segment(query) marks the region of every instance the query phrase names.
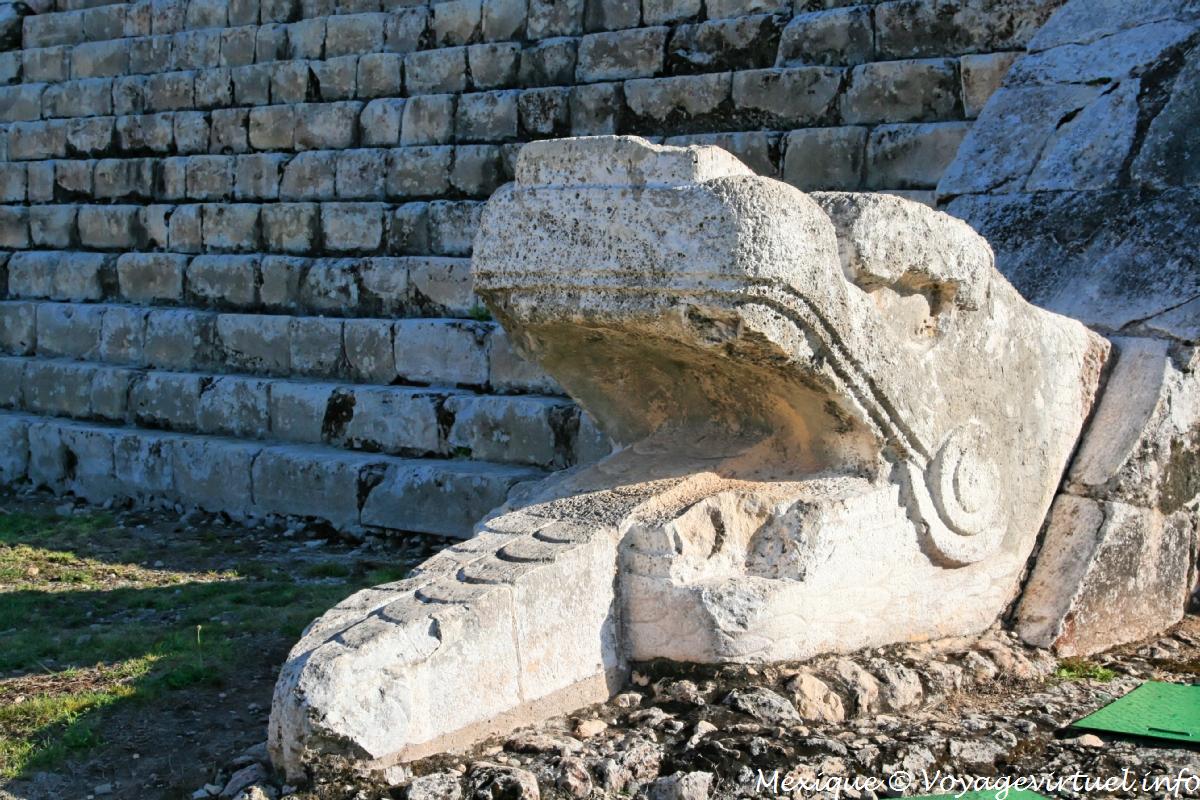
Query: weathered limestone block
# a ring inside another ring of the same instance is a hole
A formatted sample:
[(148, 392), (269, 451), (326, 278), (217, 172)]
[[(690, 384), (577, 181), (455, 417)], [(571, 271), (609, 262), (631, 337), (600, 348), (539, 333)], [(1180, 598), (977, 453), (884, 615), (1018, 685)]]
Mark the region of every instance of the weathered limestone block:
[(969, 129), (969, 122), (945, 122), (939, 123), (880, 125), (872, 130), (867, 144), (866, 157), (867, 189), (933, 189), (947, 166), (953, 161), (958, 147)]
[(343, 342), (350, 376), (355, 380), (388, 385), (397, 376), (393, 342), (393, 330), (390, 322), (372, 319), (346, 320), (343, 329)]
[(1168, 341), (1119, 337), (1113, 339), (1118, 355), (1093, 421), (1066, 476), (1066, 490), (1084, 496), (1107, 498), (1173, 513), (1189, 503), (1200, 489), (1200, 389), (1200, 357), (1194, 348), (1173, 346)]
[(114, 473), (113, 444), (117, 432), (106, 428), (91, 428), (69, 423), (59, 423), (60, 453), (63, 458), (63, 481), (60, 487), (92, 503), (100, 503), (122, 494)]
[(233, 308), (251, 308), (259, 302), (258, 287), (260, 283), (258, 271), (259, 260), (258, 256), (243, 256), (227, 255), (217, 256), (201, 255), (192, 259), (186, 269), (187, 300), (194, 305)]
[(140, 373), (133, 369), (114, 367), (93, 369), (93, 375), (90, 385), (90, 415), (92, 419), (111, 422), (124, 422), (127, 417), (129, 388)]
[(851, 190), (859, 188), (862, 182), (868, 131), (866, 127), (847, 126), (840, 127), (805, 129), (793, 131), (786, 136), (782, 176), (783, 180), (803, 190)]
[(358, 524), (360, 497), (360, 473), (377, 461), (376, 457), (332, 451), (315, 455), (311, 448), (283, 446), (265, 449), (254, 461), (252, 468), (255, 505), (261, 512), (319, 516), (341, 526), (352, 527)]
[(316, 317), (299, 317), (291, 321), (288, 340), (290, 369), (297, 375), (332, 377), (343, 373), (345, 363), (342, 341), (343, 320), (339, 319), (328, 319)]
[(669, 29), (663, 26), (592, 34), (584, 37), (579, 44), (576, 78), (581, 82), (588, 83), (607, 80), (654, 77), (662, 69), (667, 37)]
[(573, 82), (576, 67), (578, 50), (578, 39), (565, 37), (544, 40), (522, 50), (518, 72), (518, 84), (527, 87), (541, 87), (566, 85)]
[(744, 70), (770, 66), (774, 63), (785, 18), (778, 15), (764, 14), (726, 19), (715, 19), (695, 24), (683, 24), (676, 27), (672, 33), (667, 49), (666, 68), (672, 74), (713, 71), (723, 69)]
[(1194, 348), (1173, 347), (1163, 340), (1116, 338), (1116, 360), (1095, 413), (1052, 510), (1042, 550), (1018, 608), (1017, 631), (1027, 641), (1069, 655), (1088, 654), (1157, 633), (1181, 619), (1195, 583), (1195, 567), (1200, 540), (1200, 514), (1196, 499), (1200, 491), (1200, 364)]
[(172, 444), (175, 438), (170, 435), (151, 431), (118, 431), (115, 435), (113, 449), (114, 473), (124, 493), (135, 498), (172, 497), (174, 486)]
[(0, 351), (10, 355), (31, 355), (36, 348), (37, 338), (36, 316), (38, 304), (29, 302), (3, 301), (0, 305)]
[(856, 65), (869, 61), (874, 53), (871, 11), (867, 6), (852, 6), (848, 8), (835, 8), (798, 14), (792, 18), (783, 32), (778, 55), (778, 66), (801, 64)]
[(290, 368), (290, 318), (282, 316), (246, 314), (220, 314), (216, 320), (216, 333), (225, 361), (239, 369), (270, 374), (286, 375)]
[(20, 409), (23, 405), (23, 392), (22, 388), (23, 376), (27, 361), (19, 357), (2, 356), (0, 360), (0, 407), (11, 409)]
[(1018, 610), (1017, 632), (1027, 643), (1053, 648), (1064, 656), (1087, 655), (1159, 633), (1183, 617), (1194, 584), (1198, 537), (1197, 512), (1192, 510), (1166, 515), (1157, 509), (1134, 506), (1117, 501), (1095, 500), (1064, 493), (1058, 497), (1051, 512), (1044, 544)]
[(473, 84), (477, 89), (488, 89), (507, 88), (516, 83), (521, 55), (521, 45), (515, 42), (477, 44), (468, 48), (467, 57)]
[(197, 426), (197, 414), (200, 394), (203, 386), (203, 378), (199, 375), (153, 371), (146, 374), (131, 387), (129, 402), (133, 417), (140, 425), (170, 430), (195, 430)]
[(441, 453), (444, 447), (439, 429), (438, 408), (439, 396), (426, 390), (368, 386), (338, 391), (333, 401), (344, 413), (325, 426), (325, 438), (328, 443), (355, 449), (402, 455), (424, 455)]
[(36, 306), (37, 353), (41, 356), (75, 358), (89, 360), (95, 357), (100, 340), (102, 320), (106, 309), (101, 306), (64, 303), (43, 303)]
[(0, 478), (9, 483), (18, 481), (27, 475), (29, 456), (28, 431), (31, 422), (34, 418), (7, 414), (0, 417)]
[(491, 327), (485, 324), (451, 320), (404, 319), (396, 322), (394, 328), (394, 355), (396, 368), (399, 375), (409, 381), (437, 384), (484, 385), (488, 380), (488, 365), (487, 342)]
[(958, 103), (958, 77), (954, 61), (931, 59), (880, 62), (864, 64), (856, 67), (851, 71), (848, 88), (841, 97), (841, 108), (844, 120), (849, 123), (901, 122), (953, 119)]
[(174, 480), (174, 489), (181, 501), (209, 510), (231, 513), (247, 513), (253, 510), (252, 467), (263, 446), (256, 443), (194, 437), (174, 439), (172, 446), (170, 470)]
[(519, 482), (536, 480), (545, 474), (533, 467), (462, 460), (438, 463), (423, 459), (414, 459), (407, 462), (392, 462), (368, 494), (361, 510), (361, 522), (366, 525), (407, 530), (421, 530), (453, 536), (465, 536), (485, 513), (504, 501), (513, 485)]
[(169, 369), (193, 369), (207, 365), (214, 360), (214, 344), (216, 337), (216, 314), (188, 309), (154, 309), (146, 317), (144, 341), (144, 362), (147, 366)]
[(272, 432), (277, 437), (291, 442), (323, 443), (326, 428), (325, 419), (327, 414), (339, 415), (343, 411), (338, 405), (330, 406), (336, 387), (326, 383), (306, 383), (286, 381), (277, 381), (272, 384), (269, 396), (269, 415)]
[(491, 461), (512, 462), (553, 467), (563, 467), (568, 456), (566, 452), (566, 433), (571, 407), (562, 400), (547, 398), (510, 398), (473, 395), (450, 397), (444, 406), (454, 419), (448, 434), (448, 444), (455, 448), (465, 448), (475, 458)]
[[(994, 271), (989, 246), (965, 225), (924, 206), (886, 195), (806, 194), (753, 172), (718, 148), (661, 148), (634, 137), (603, 137), (528, 144), (516, 162), (516, 180), (489, 199), (474, 245), (476, 288), (521, 353), (540, 364), (622, 447), (595, 465), (518, 487), (479, 525), (480, 535), (427, 561), (410, 580), (360, 592), (313, 624), (286, 664), (276, 690), (271, 727), (272, 756), (293, 777), (321, 751), (335, 751), (380, 767), (471, 742), (482, 736), (593, 701), (611, 693), (631, 659), (668, 658), (704, 662), (793, 660), (891, 642), (979, 632), (994, 622), (1015, 597), (1022, 573), (1096, 390), (1108, 345), (1080, 324), (1030, 306)], [(466, 425), (450, 441), (480, 441), (472, 400), (452, 397), (447, 404)], [(888, 703), (903, 706), (910, 675), (888, 677)], [(365, 500), (362, 522), (380, 518), (373, 499), (390, 475)], [(396, 323), (396, 363), (404, 358), (405, 323)]]
[(270, 383), (264, 380), (237, 376), (219, 376), (201, 385), (195, 413), (196, 428), (199, 432), (243, 438), (265, 438), (270, 430), (268, 400)]
[(116, 264), (118, 286), (122, 298), (131, 302), (178, 301), (183, 297), (184, 274), (189, 260), (185, 255), (162, 253), (125, 253), (118, 257)]
[(90, 365), (57, 361), (33, 360), (27, 364), (18, 384), (26, 410), (40, 414), (81, 418), (87, 417), (91, 408), (91, 386), (94, 370)]
[(99, 356), (103, 361), (111, 363), (142, 364), (145, 359), (146, 324), (148, 310), (144, 307), (112, 305), (107, 308), (102, 318), (99, 349)]

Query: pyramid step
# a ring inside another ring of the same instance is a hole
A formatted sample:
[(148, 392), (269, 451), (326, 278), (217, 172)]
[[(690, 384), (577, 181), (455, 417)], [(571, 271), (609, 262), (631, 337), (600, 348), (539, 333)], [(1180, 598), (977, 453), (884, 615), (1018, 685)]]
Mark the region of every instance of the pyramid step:
[(470, 259), (432, 256), (323, 258), (246, 255), (192, 255), (180, 253), (126, 253), (121, 255), (67, 251), (17, 251), (8, 258), (8, 297), (15, 300), (96, 301), (190, 307), (228, 311), (303, 314), (342, 317), (441, 317), (486, 318), (487, 312), (473, 292)]
[[(146, 46), (139, 41), (147, 38), (172, 39), (196, 50), (197, 43), (188, 39), (189, 34), (196, 36), (217, 35), (217, 46), (226, 44), (219, 35), (223, 29), (246, 29), (250, 44), (249, 62), (225, 50), (226, 64), (252, 63), (260, 27), (268, 29), (263, 38), (276, 40), (259, 45), (259, 53), (280, 52), (290, 44), (294, 50), (330, 57), (375, 52), (402, 52), (413, 49), (426, 31), (430, 15), (426, 8), (399, 8), (388, 0), (352, 0), (343, 3), (332, 0), (304, 0), (298, 3), (231, 3), (226, 0), (195, 0), (164, 2), (113, 3), (109, 0), (67, 0), (76, 8), (51, 11), (27, 17), (21, 34), (24, 49), (116, 42), (131, 50)], [(158, 53), (164, 63), (180, 63), (172, 48)]]
[(993, 4), (984, 19), (977, 13), (948, 13), (936, 3), (905, 0), (889, 0), (868, 5), (837, 4), (845, 7), (831, 7), (795, 14), (782, 32), (777, 63), (781, 65), (807, 64), (852, 66), (878, 61), (999, 53), (1009, 56), (1024, 49), (1028, 42), (1059, 4), (1055, 2)]
[(246, 376), (140, 370), (100, 363), (20, 357), (0, 357), (0, 408), (85, 421), (96, 421), (183, 432), (322, 445), (408, 457), (453, 456), (558, 469), (595, 457), (603, 446), (588, 423), (581, 427), (577, 406), (565, 398), (522, 395), (481, 395), (465, 391), (275, 379)]
[(189, 372), (239, 373), (279, 377), (301, 377), (384, 384), (401, 383), (561, 395), (551, 378), (514, 354), (502, 329), (494, 323), (449, 319), (347, 319), (306, 316), (242, 314), (178, 308), (161, 308), (103, 303), (70, 303), (0, 300), (0, 354), (97, 361), (119, 365)]
[[(337, 136), (317, 140), (293, 135), (296, 130), (291, 120), (275, 121), (269, 114), (275, 105), (253, 110), (248, 117), (253, 151), (229, 155), (219, 127), (210, 134), (212, 122), (200, 111), (185, 117), (169, 113), (115, 118), (102, 118), (90, 119), (65, 141), (73, 151), (70, 158), (55, 158), (57, 140), (18, 141), (13, 157), (0, 174), (0, 199), (11, 202), (63, 203), (112, 202), (296, 202), (373, 200), (412, 201), (451, 196), (484, 200), (511, 176), (511, 161), (517, 151), (499, 144), (409, 145), (400, 132), (398, 117), (383, 120), (375, 103), (361, 110), (362, 146), (328, 150), (354, 126), (337, 128)], [(317, 223), (310, 214), (295, 220), (301, 228)], [(172, 115), (187, 120), (179, 127), (172, 126)], [(245, 138), (244, 119), (238, 135)]]
[(81, 249), (114, 252), (170, 250), (191, 253), (276, 253), (287, 255), (316, 251), (319, 236), (326, 253), (341, 255), (418, 255), (469, 256), (483, 203), (469, 200), (439, 200), (399, 204), (365, 201), (298, 203), (216, 203), (176, 205), (94, 204), (51, 206), (0, 205), (0, 247), (15, 250), (61, 249), (70, 242), (78, 242)]
[(512, 485), (544, 476), (538, 469), (467, 460), (408, 459), (348, 452), (322, 446), (270, 444), (218, 437), (123, 428), (0, 412), (0, 480), (9, 483), (25, 481), (59, 492), (70, 492), (96, 503), (125, 497), (143, 502), (158, 499), (239, 515), (279, 514), (318, 518), (344, 529), (377, 529), (421, 532), (467, 537), (481, 515), (503, 502)]
[[(280, 126), (295, 125), (295, 149), (354, 147), (356, 123), (368, 102), (386, 98), (422, 98), (416, 105), (427, 118), (418, 123), (430, 136), (424, 143), (506, 143), (517, 139), (520, 131), (519, 95), (547, 88), (572, 89), (573, 75), (557, 87), (522, 86), (514, 79), (503, 88), (469, 87), (464, 74), (449, 83), (417, 84), (418, 73), (405, 68), (408, 84), (382, 87), (370, 82), (355, 85), (353, 69), (347, 69), (343, 88), (320, 80), (332, 62), (297, 60), (238, 67), (183, 70), (147, 75), (81, 78), (58, 82), (22, 83), (0, 88), (0, 122), (12, 123), (8, 145), (14, 159), (66, 156), (67, 135), (84, 119), (164, 112), (210, 111), (213, 124), (223, 126), (213, 134), (231, 151), (246, 150), (252, 109), (265, 109), (254, 114), (261, 139), (272, 134), (261, 127), (268, 118)], [(870, 62), (852, 67), (803, 66), (777, 67), (767, 64), (730, 73), (710, 66), (694, 74), (631, 78), (621, 81), (630, 118), (626, 132), (675, 130), (680, 133), (743, 129), (754, 124), (776, 128), (851, 123), (960, 119), (958, 59), (938, 58)], [(465, 48), (449, 48), (377, 56), (395, 59), (395, 67), (438, 59), (451, 69), (466, 66)], [(464, 102), (458, 111), (441, 99), (448, 93), (459, 93)], [(691, 107), (694, 117), (670, 124)], [(444, 129), (458, 126), (452, 137)], [(282, 126), (274, 133), (288, 135)]]

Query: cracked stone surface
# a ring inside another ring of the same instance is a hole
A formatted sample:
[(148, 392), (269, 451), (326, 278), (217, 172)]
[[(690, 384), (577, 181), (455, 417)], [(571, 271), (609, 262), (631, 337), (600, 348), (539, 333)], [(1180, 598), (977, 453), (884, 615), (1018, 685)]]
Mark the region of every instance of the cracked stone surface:
[(1196, 344), (1200, 339), (1200, 273), (1193, 233), (1200, 221), (1200, 182), (1196, 168), (1196, 124), (1200, 117), (1200, 8), (1190, 2), (1104, 3), (1102, 14), (1093, 2), (1070, 0), (1050, 18), (989, 101), (938, 187), (945, 209), (973, 224), (997, 251), (997, 266), (1030, 301), (1079, 320), (1111, 337), (1114, 348), (1101, 399), (1050, 513), (1042, 548), (1017, 612), (1016, 630), (1030, 642), (1068, 654), (1086, 654), (1152, 634), (1179, 620), (1196, 580), (1197, 551), (1200, 546), (1197, 471), (1200, 434)]

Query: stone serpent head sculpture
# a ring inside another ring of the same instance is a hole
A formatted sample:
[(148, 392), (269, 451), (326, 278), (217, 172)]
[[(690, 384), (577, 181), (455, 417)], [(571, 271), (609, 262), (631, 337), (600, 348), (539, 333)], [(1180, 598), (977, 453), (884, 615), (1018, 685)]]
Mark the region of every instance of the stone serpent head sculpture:
[(530, 143), (519, 156), (515, 180), (488, 200), (474, 250), (477, 290), (523, 352), (558, 380), (621, 446), (605, 460), (521, 487), (479, 525), (479, 535), (432, 558), (405, 580), (359, 592), (316, 621), (290, 655), (277, 687), (271, 727), (272, 755), (293, 776), (322, 753), (335, 752), (377, 767), (410, 760), (605, 698), (620, 685), (631, 661), (660, 658), (707, 662), (787, 660), (893, 642), (978, 632), (994, 622), (1018, 592), (1019, 579), (1093, 398), (1108, 345), (1080, 324), (1028, 305), (993, 267), (990, 247), (965, 224), (919, 204), (883, 194), (808, 194), (755, 174), (721, 149), (660, 147), (630, 136)]

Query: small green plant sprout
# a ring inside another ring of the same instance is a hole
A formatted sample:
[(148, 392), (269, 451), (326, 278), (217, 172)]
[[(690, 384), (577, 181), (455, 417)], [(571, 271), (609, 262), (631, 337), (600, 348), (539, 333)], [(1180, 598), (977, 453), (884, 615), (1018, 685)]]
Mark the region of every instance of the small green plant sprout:
[(1079, 657), (1069, 657), (1060, 661), (1054, 676), (1061, 681), (1069, 681), (1092, 680), (1100, 682), (1109, 682), (1115, 678), (1115, 672), (1112, 670), (1095, 663)]

